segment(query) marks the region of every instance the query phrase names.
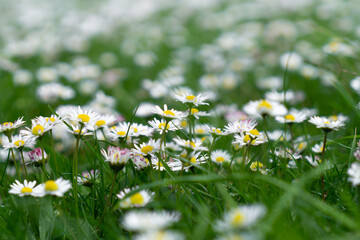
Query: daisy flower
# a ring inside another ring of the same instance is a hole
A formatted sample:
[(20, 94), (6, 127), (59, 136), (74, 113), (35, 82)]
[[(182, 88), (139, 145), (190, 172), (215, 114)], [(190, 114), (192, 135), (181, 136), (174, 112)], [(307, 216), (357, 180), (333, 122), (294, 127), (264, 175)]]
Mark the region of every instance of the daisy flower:
[(80, 125), (70, 125), (71, 129), (67, 128), (66, 127), (66, 131), (72, 134), (76, 137), (80, 134), (80, 137), (85, 136), (92, 135), (93, 133), (89, 131), (88, 130), (88, 129)]
[(56, 123), (57, 122), (55, 118), (52, 117), (48, 118), (41, 116), (31, 120), (32, 124), (31, 128), (26, 127), (26, 130), (21, 131), (22, 134), (30, 136), (39, 137), (43, 136), (45, 133), (54, 128), (54, 127)]
[(146, 190), (142, 190), (129, 196), (127, 196), (130, 192), (134, 190), (139, 187), (136, 187), (131, 189), (127, 188), (122, 191), (118, 194), (116, 195), (118, 199), (120, 199), (119, 207), (122, 208), (142, 207), (146, 205), (150, 202), (151, 202), (153, 197), (154, 193)]
[(208, 135), (209, 131), (209, 127), (210, 128), (207, 124), (197, 124), (196, 126), (195, 124), (194, 130), (195, 134), (200, 135)]
[(225, 132), (228, 134), (240, 133), (244, 132), (248, 132), (252, 130), (256, 127), (257, 123), (257, 121), (252, 119), (247, 119), (249, 120), (243, 120), (230, 123), (226, 126), (225, 127)]
[(285, 139), (291, 139), (291, 135), (287, 132), (286, 134), (284, 131), (280, 130), (275, 130), (271, 132), (268, 132), (268, 135), (269, 139), (270, 139), (274, 141), (283, 141), (285, 136)]
[(130, 136), (130, 123), (126, 122), (122, 122), (124, 123), (120, 123), (116, 126), (110, 128), (110, 132), (108, 133), (110, 138), (114, 140), (119, 140), (117, 139), (125, 138), (127, 134), (129, 138)]
[(286, 124), (300, 123), (304, 121), (307, 117), (306, 113), (301, 111), (293, 110), (286, 115), (284, 116), (276, 116), (275, 119), (277, 121), (280, 123), (288, 123)]
[[(210, 116), (210, 113), (208, 113), (204, 111), (200, 111), (196, 108), (191, 108), (191, 112), (190, 115), (194, 116), (197, 119), (201, 118), (199, 117)], [(188, 111), (184, 113), (187, 118), (189, 116), (189, 111)]]
[[(173, 171), (176, 171), (185, 170), (186, 172), (194, 165), (190, 164), (191, 163), (195, 164), (199, 165), (205, 163), (206, 163), (206, 159), (202, 156), (200, 155), (203, 153), (199, 152), (193, 152), (189, 153), (186, 151), (184, 151), (184, 152), (180, 154), (180, 158), (173, 158), (173, 162), (169, 162), (168, 164), (169, 168)], [(184, 161), (181, 158), (184, 158), (188, 160), (190, 163), (188, 163)]]
[(160, 239), (167, 240), (184, 240), (185, 238), (181, 233), (173, 231), (165, 230), (167, 231), (161, 230), (157, 230), (155, 231), (151, 231), (145, 232), (135, 236), (134, 239), (135, 240), (162, 240)]
[(285, 106), (277, 102), (264, 100), (258, 100), (256, 101), (251, 101), (244, 106), (244, 111), (249, 115), (256, 117), (264, 117), (268, 115), (273, 116), (283, 116), (286, 114), (287, 110)]
[(312, 151), (315, 153), (322, 153), (323, 149), (324, 148), (323, 143), (318, 143), (320, 144), (316, 144), (312, 147)]
[(19, 117), (14, 123), (12, 122), (5, 122), (1, 124), (0, 125), (0, 134), (1, 132), (8, 136), (9, 135), (11, 135), (14, 130), (24, 125), (26, 122), (22, 120), (23, 118), (24, 117)]
[(266, 174), (265, 175), (270, 171), (267, 169), (265, 169), (265, 167), (263, 163), (256, 161), (255, 161), (251, 163), (249, 167), (250, 167), (250, 170), (255, 172), (258, 171), (262, 174)]
[(26, 196), (41, 197), (41, 186), (39, 185), (35, 187), (36, 183), (36, 181), (30, 181), (24, 180), (24, 183), (21, 183), (17, 180), (14, 181), (16, 182), (10, 185), (11, 189), (9, 191), (10, 194), (15, 194), (21, 197)]
[(183, 93), (181, 94), (173, 94), (173, 98), (176, 100), (186, 104), (190, 106), (208, 105), (210, 105), (209, 104), (205, 102), (203, 102), (209, 98), (207, 96), (200, 93), (201, 94), (196, 95), (196, 96), (191, 93)]
[(299, 159), (303, 157), (297, 152), (293, 152), (291, 149), (287, 148), (283, 148), (281, 147), (274, 151), (274, 153), (275, 155), (281, 158), (288, 159)]
[(16, 135), (12, 137), (11, 142), (9, 142), (3, 145), (4, 148), (7, 149), (15, 148), (21, 150), (26, 147), (27, 148), (32, 148), (35, 146), (36, 140), (34, 137), (24, 136), (20, 134), (21, 135)]
[(101, 152), (105, 159), (105, 162), (108, 162), (111, 168), (115, 171), (120, 171), (125, 165), (128, 161), (133, 155), (133, 153), (128, 149), (122, 149), (118, 147), (109, 146), (106, 152), (105, 148), (101, 150)]
[(186, 140), (182, 139), (179, 137), (175, 138), (174, 137), (173, 141), (180, 146), (186, 149), (193, 150), (202, 151), (206, 151), (207, 149), (206, 147), (202, 146), (202, 142), (201, 139), (197, 139), (197, 138), (192, 141), (190, 140)]
[[(253, 132), (252, 134), (248, 132), (237, 134), (233, 137), (235, 137), (235, 141), (234, 144), (238, 144), (240, 148), (241, 147), (247, 145), (252, 145), (254, 146), (259, 145), (265, 142), (267, 142), (266, 136), (262, 133), (258, 132), (252, 131)], [(258, 135), (254, 135), (257, 134), (258, 133)]]
[(339, 115), (332, 115), (327, 118), (332, 121), (337, 121), (346, 122), (348, 119), (348, 117), (341, 114), (337, 114)]
[(70, 122), (75, 125), (79, 124), (83, 126), (85, 125), (86, 126), (97, 120), (98, 116), (98, 113), (96, 113), (90, 110), (85, 110), (79, 106), (76, 108), (72, 108), (68, 114)]
[(326, 132), (329, 132), (333, 130), (337, 131), (339, 128), (344, 126), (345, 125), (343, 121), (338, 120), (334, 121), (333, 121), (328, 118), (315, 116), (310, 118), (309, 122), (315, 125), (316, 127), (321, 129)]
[(246, 205), (244, 206), (240, 206), (225, 213), (223, 219), (219, 220), (215, 226), (215, 230), (219, 232), (226, 232), (230, 230), (249, 227), (253, 225), (261, 218), (265, 215), (266, 210), (264, 206), (260, 205)]
[(153, 129), (145, 125), (140, 124), (136, 123), (132, 123), (129, 130), (130, 137), (136, 137), (143, 136), (150, 137), (152, 135), (153, 131)]
[(83, 185), (89, 187), (93, 185), (94, 181), (98, 178), (100, 174), (99, 170), (89, 170), (91, 171), (86, 171), (82, 172), (81, 176), (78, 176), (77, 179), (78, 184)]
[(348, 176), (349, 176), (348, 181), (351, 182), (354, 187), (360, 184), (360, 163), (354, 162), (348, 170), (347, 172)]
[[(179, 129), (180, 127), (180, 123), (176, 122), (178, 121), (172, 122), (175, 120), (168, 122), (167, 126), (166, 123), (167, 122), (163, 119), (159, 120), (155, 118), (154, 119), (154, 120), (148, 122), (150, 126), (161, 134), (165, 131), (166, 132), (171, 131), (175, 131)], [(165, 128), (166, 126), (166, 130)]]
[(149, 166), (150, 164), (150, 163), (149, 159), (145, 157), (141, 154), (134, 154), (132, 158), (133, 163), (135, 164), (135, 168), (138, 170), (140, 170), (145, 168)]
[(230, 162), (231, 160), (231, 156), (227, 151), (223, 150), (216, 150), (212, 152), (210, 157), (212, 161), (218, 164), (223, 164), (225, 162)]
[(317, 156), (307, 155), (306, 154), (305, 159), (314, 167), (320, 166), (319, 165), (320, 161), (321, 163), (320, 157)]
[(128, 231), (134, 231), (149, 232), (163, 229), (167, 227), (180, 220), (180, 214), (177, 212), (173, 212), (163, 211), (159, 212), (153, 211), (154, 212), (144, 211), (132, 211), (126, 212), (123, 218), (122, 223), (123, 227)]
[(163, 117), (166, 121), (169, 121), (175, 119), (180, 119), (185, 117), (185, 114), (183, 112), (172, 109), (168, 109), (166, 104), (164, 104), (164, 109), (162, 109), (158, 106), (155, 106), (153, 110), (154, 113), (159, 115)]
[(159, 161), (158, 157), (154, 155), (152, 155), (151, 158), (151, 164), (153, 169), (162, 171), (166, 170), (166, 169), (161, 161)]
[(208, 133), (209, 133), (214, 137), (223, 136), (227, 134), (226, 132), (219, 128), (218, 128), (211, 126), (207, 126)]
[(71, 183), (69, 180), (66, 180), (62, 178), (58, 178), (57, 180), (48, 180), (44, 183), (38, 186), (41, 186), (42, 193), (42, 197), (44, 195), (54, 195), (60, 197), (62, 197), (68, 190), (72, 188)]
[(151, 154), (152, 154), (159, 151), (160, 149), (160, 139), (157, 140), (151, 139), (149, 141), (145, 143), (141, 143), (139, 146), (136, 144), (134, 145), (135, 149), (133, 149), (133, 152), (137, 154), (140, 154), (145, 156)]
[(99, 129), (106, 127), (108, 127), (116, 121), (117, 119), (115, 116), (111, 115), (98, 115), (96, 118), (92, 119), (88, 125), (87, 126), (88, 129), (93, 131)]
[[(39, 167), (43, 166), (43, 158), (44, 158), (45, 164), (48, 160), (48, 156), (44, 150), (43, 152), (41, 148), (35, 148), (35, 149), (29, 152), (27, 152), (27, 155), (30, 160), (30, 163), (37, 167)], [(43, 155), (44, 153), (44, 156)]]

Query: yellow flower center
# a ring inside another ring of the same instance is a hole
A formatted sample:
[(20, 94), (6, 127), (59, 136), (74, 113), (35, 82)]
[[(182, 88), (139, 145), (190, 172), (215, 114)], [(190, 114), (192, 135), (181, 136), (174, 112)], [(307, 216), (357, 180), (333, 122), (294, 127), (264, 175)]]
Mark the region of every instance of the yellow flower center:
[(242, 224), (244, 220), (244, 216), (240, 213), (238, 213), (240, 212), (236, 213), (233, 217), (231, 222), (233, 226), (238, 226), (242, 225)]
[(295, 117), (293, 115), (289, 114), (284, 117), (286, 120), (293, 121), (295, 120)]
[(52, 117), (44, 119), (48, 122), (50, 120), (52, 122), (56, 121), (55, 120), (55, 118)]
[(169, 115), (173, 116), (174, 117), (175, 117), (175, 113), (170, 110), (165, 110), (167, 111), (163, 111), (164, 114), (168, 116)]
[(145, 146), (141, 148), (141, 152), (145, 153), (143, 154), (148, 154), (150, 152), (154, 149), (152, 146), (148, 145), (146, 146)]
[(219, 156), (219, 158), (218, 156), (215, 160), (219, 163), (221, 163), (225, 161), (224, 157)]
[(337, 121), (338, 119), (339, 118), (335, 115), (333, 115), (329, 117), (329, 120), (333, 121)]
[(206, 132), (202, 129), (196, 129), (196, 133), (200, 134), (204, 134)]
[(187, 126), (188, 125), (186, 120), (182, 120), (184, 121), (181, 121), (180, 125), (182, 128), (186, 128)]
[(190, 162), (195, 163), (196, 163), (196, 158), (194, 157), (193, 156), (190, 160)]
[(250, 166), (251, 169), (263, 168), (265, 166), (261, 163), (256, 161), (257, 162), (253, 162)]
[[(165, 129), (165, 127), (166, 123), (160, 123), (158, 127), (160, 128), (158, 129)], [(167, 126), (167, 128), (168, 128), (168, 127)]]
[(196, 98), (194, 95), (190, 95), (186, 97), (187, 100), (192, 101)]
[(256, 136), (260, 135), (260, 134), (257, 129), (252, 129), (254, 130), (250, 130), (249, 133)]
[(159, 231), (156, 233), (155, 240), (165, 240), (166, 239), (166, 235), (165, 232), (161, 231)]
[(38, 124), (38, 126), (37, 124), (34, 128), (33, 126), (32, 133), (34, 135), (40, 135), (44, 132), (44, 128), (43, 126)]
[(103, 120), (99, 120), (94, 124), (99, 127), (104, 125), (107, 123)]
[(124, 131), (121, 131), (117, 132), (117, 135), (121, 136), (125, 136), (126, 134), (126, 132)]
[(16, 140), (18, 141), (14, 142), (15, 145), (19, 147), (24, 145), (26, 143), (22, 140)]
[(196, 144), (194, 142), (190, 141), (189, 140), (189, 144), (194, 148), (196, 147)]
[(132, 127), (133, 130), (136, 134), (138, 131), (139, 130), (135, 127)]
[(85, 114), (79, 114), (77, 118), (81, 120), (81, 121), (85, 123), (90, 121), (90, 116), (89, 116)]
[(45, 190), (48, 191), (54, 191), (58, 190), (58, 186), (55, 181), (51, 180), (49, 180), (45, 182)]
[(199, 111), (199, 110), (195, 108), (192, 108), (191, 110), (191, 114), (194, 115), (200, 112)]
[(136, 193), (130, 197), (130, 200), (132, 204), (135, 204), (140, 205), (144, 204), (144, 200), (143, 196), (140, 193)]
[(248, 135), (245, 135), (243, 140), (246, 144), (247, 143), (251, 140), (251, 137)]
[(326, 124), (330, 124), (330, 122), (328, 121), (323, 122)]
[(268, 109), (272, 109), (272, 105), (268, 102), (265, 100), (263, 100), (259, 103), (258, 108), (259, 109), (264, 108)]
[(5, 127), (9, 127), (13, 126), (13, 123), (11, 122), (7, 122), (3, 123), (4, 128)]
[(27, 187), (23, 187), (21, 190), (21, 193), (25, 194), (26, 193), (31, 193), (32, 192), (32, 188)]

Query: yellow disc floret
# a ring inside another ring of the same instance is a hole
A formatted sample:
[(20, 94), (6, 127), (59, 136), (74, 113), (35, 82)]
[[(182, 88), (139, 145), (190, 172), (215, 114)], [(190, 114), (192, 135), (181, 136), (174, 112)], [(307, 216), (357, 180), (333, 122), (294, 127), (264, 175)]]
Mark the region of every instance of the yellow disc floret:
[(169, 115), (175, 117), (175, 113), (170, 110), (165, 110), (167, 111), (163, 111), (164, 114), (168, 116)]
[(147, 145), (141, 148), (141, 152), (145, 153), (143, 154), (148, 154), (150, 152), (155, 148), (151, 147), (153, 146)]
[(295, 117), (293, 115), (289, 114), (284, 117), (286, 120), (293, 121), (295, 120)]
[(103, 120), (99, 120), (94, 124), (99, 127), (104, 125), (107, 123)]
[(54, 191), (58, 190), (58, 186), (55, 181), (51, 180), (49, 180), (45, 182), (45, 190), (48, 191)]
[(21, 193), (26, 194), (27, 193), (31, 193), (32, 192), (32, 188), (27, 187), (23, 187), (21, 190)]
[(245, 218), (240, 212), (237, 212), (233, 217), (231, 223), (234, 226), (241, 226)]
[(44, 130), (44, 127), (43, 126), (38, 124), (37, 126), (36, 124), (36, 126), (32, 128), (32, 134), (35, 135), (39, 135), (43, 134)]
[(256, 129), (252, 129), (254, 130), (250, 130), (249, 133), (256, 136), (260, 135), (259, 131)]
[(26, 143), (22, 140), (16, 140), (18, 141), (14, 142), (14, 146), (15, 145), (19, 147), (24, 145)]
[(81, 122), (85, 123), (90, 121), (90, 116), (89, 116), (85, 114), (79, 114), (77, 118), (81, 120)]
[(130, 200), (132, 204), (141, 205), (145, 204), (144, 203), (144, 198), (140, 193), (136, 193), (130, 197)]
[(263, 100), (259, 103), (258, 108), (259, 109), (264, 108), (268, 109), (272, 109), (272, 105), (268, 102), (265, 100)]
[(225, 161), (224, 157), (219, 156), (219, 158), (218, 156), (215, 160), (219, 163), (221, 163)]
[(190, 101), (194, 101), (195, 100), (196, 101), (195, 97), (196, 98), (194, 95), (190, 95), (185, 98)]

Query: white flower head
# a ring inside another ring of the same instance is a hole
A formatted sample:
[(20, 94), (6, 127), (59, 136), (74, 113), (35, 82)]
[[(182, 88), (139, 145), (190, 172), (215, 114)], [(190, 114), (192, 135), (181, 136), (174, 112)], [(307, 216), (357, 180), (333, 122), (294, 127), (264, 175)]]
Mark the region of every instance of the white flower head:
[(218, 164), (222, 164), (226, 162), (230, 162), (231, 160), (231, 156), (227, 151), (223, 150), (216, 150), (212, 151), (210, 158), (212, 159), (210, 160)]
[(344, 126), (345, 125), (344, 122), (339, 120), (333, 121), (330, 119), (325, 117), (321, 117), (315, 116), (310, 118), (309, 122), (313, 124), (318, 128), (322, 129), (323, 131), (328, 132), (333, 130), (337, 131), (339, 128)]
[(173, 98), (178, 101), (188, 104), (190, 106), (208, 105), (210, 104), (207, 104), (209, 103), (203, 102), (209, 98), (207, 96), (200, 93), (201, 94), (196, 95), (196, 96), (189, 92), (187, 93), (177, 94), (173, 94)]
[(126, 213), (124, 217), (123, 216), (122, 224), (125, 229), (129, 231), (137, 231), (146, 232), (164, 229), (165, 228), (180, 220), (180, 214), (177, 212), (171, 212), (163, 211), (159, 212), (141, 211), (131, 211)]
[(153, 110), (154, 113), (159, 115), (163, 117), (164, 119), (168, 121), (174, 119), (180, 119), (185, 117), (185, 114), (183, 112), (172, 109), (168, 109), (167, 105), (165, 103), (164, 105), (164, 109), (162, 109), (158, 106), (155, 106)]
[(118, 199), (120, 199), (119, 207), (122, 208), (142, 207), (146, 205), (150, 202), (152, 201), (154, 193), (146, 190), (142, 190), (129, 196), (127, 196), (130, 192), (136, 189), (137, 187), (131, 189), (127, 188), (122, 191), (118, 194), (116, 195)]
[(137, 154), (140, 154), (145, 156), (151, 154), (152, 154), (159, 151), (160, 149), (160, 139), (157, 140), (151, 139), (147, 142), (142, 143), (139, 145), (136, 144), (134, 145), (135, 149), (133, 149), (133, 152)]
[(247, 205), (243, 206), (240, 206), (225, 213), (223, 219), (219, 220), (216, 225), (215, 228), (218, 232), (226, 232), (230, 230), (235, 229), (247, 228), (255, 224), (259, 219), (263, 217), (266, 211), (265, 207), (261, 205)]
[(42, 190), (42, 195), (54, 195), (60, 197), (62, 197), (68, 190), (72, 188), (71, 182), (68, 180), (61, 178), (56, 179), (58, 180), (48, 180), (44, 183), (40, 185)]
[(244, 111), (249, 115), (256, 117), (263, 117), (268, 115), (273, 116), (284, 116), (287, 112), (287, 110), (285, 106), (277, 102), (270, 101), (264, 100), (259, 100), (255, 101), (251, 101), (244, 106)]
[(351, 182), (354, 187), (360, 184), (360, 163), (356, 162), (354, 162), (348, 170), (347, 172), (348, 176), (349, 176), (348, 181)]
[(3, 132), (4, 134), (9, 133), (11, 133), (16, 129), (24, 125), (26, 122), (22, 120), (23, 118), (24, 117), (19, 117), (14, 123), (12, 122), (5, 122), (1, 124), (0, 125), (0, 133)]
[(10, 189), (9, 193), (14, 194), (15, 194), (21, 197), (25, 196), (29, 196), (38, 197), (42, 196), (41, 191), (42, 193), (41, 189), (40, 185), (39, 185), (35, 187), (36, 183), (36, 181), (30, 181), (24, 180), (24, 183), (21, 183), (17, 180), (16, 179), (14, 184), (10, 185), (11, 189)]

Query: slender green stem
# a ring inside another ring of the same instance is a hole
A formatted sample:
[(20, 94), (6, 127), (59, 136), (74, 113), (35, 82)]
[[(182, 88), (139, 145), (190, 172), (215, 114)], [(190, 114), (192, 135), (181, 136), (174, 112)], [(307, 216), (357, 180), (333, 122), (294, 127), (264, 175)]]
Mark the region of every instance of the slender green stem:
[(76, 218), (78, 218), (79, 214), (78, 209), (78, 189), (77, 180), (78, 160), (78, 156), (80, 139), (81, 135), (82, 127), (81, 127), (78, 135), (77, 136), (75, 150), (73, 158), (73, 169), (72, 173), (73, 189), (74, 198), (75, 202)]
[(25, 175), (25, 179), (28, 179), (27, 175), (27, 171), (24, 158), (23, 154), (23, 150), (21, 148), (20, 152), (23, 165)]
[(107, 209), (110, 204), (110, 201), (112, 197), (114, 187), (116, 180), (117, 174), (118, 176), (118, 172), (117, 170), (114, 174), (114, 177), (113, 178), (111, 187), (110, 192), (106, 201), (105, 207), (100, 221), (101, 223), (104, 218), (107, 210)]
[(47, 174), (46, 175), (45, 163), (44, 148), (43, 144), (43, 140), (41, 137), (40, 142), (41, 149), (42, 155), (42, 182), (44, 182), (46, 178)]
[(188, 117), (189, 131), (189, 136), (191, 141), (193, 137), (192, 133), (191, 122), (192, 111), (191, 113), (192, 107), (193, 106), (189, 106), (189, 113)]
[(18, 177), (21, 182), (21, 177), (18, 165), (17, 165), (14, 152), (12, 148), (11, 147), (11, 152), (14, 163)]
[(9, 150), (6, 162), (4, 170), (2, 174), (1, 181), (0, 180), (0, 184), (1, 186), (4, 178), (4, 174), (5, 175), (9, 160), (10, 156), (10, 150)]
[(55, 168), (55, 176), (57, 177), (59, 172), (58, 167), (57, 159), (55, 149), (54, 141), (53, 137), (52, 130), (50, 130), (50, 135), (52, 147), (53, 154), (54, 158)]
[[(324, 162), (324, 158), (325, 154), (326, 144), (328, 131), (324, 131), (324, 136), (323, 147), (321, 157), (321, 161)], [(325, 185), (324, 179), (324, 175), (322, 172), (321, 177), (321, 181), (322, 195), (322, 199), (324, 202), (326, 198), (325, 193), (325, 189), (324, 191)]]

